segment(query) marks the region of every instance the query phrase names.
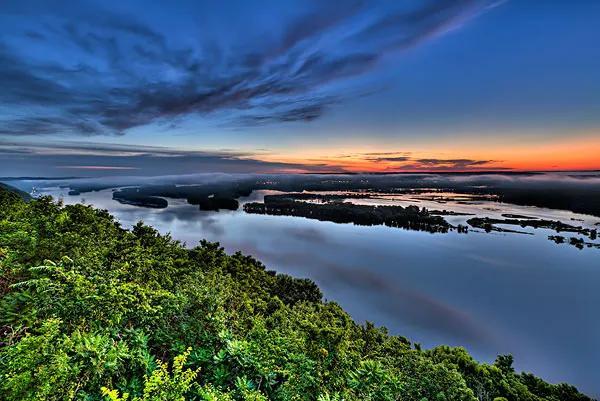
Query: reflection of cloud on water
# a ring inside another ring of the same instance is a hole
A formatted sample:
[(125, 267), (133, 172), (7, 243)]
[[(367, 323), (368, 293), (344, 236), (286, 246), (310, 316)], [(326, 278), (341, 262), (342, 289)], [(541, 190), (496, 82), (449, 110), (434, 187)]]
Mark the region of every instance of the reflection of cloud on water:
[[(370, 308), (386, 314), (395, 322), (414, 326), (432, 332), (442, 332), (445, 338), (453, 338), (457, 343), (475, 346), (488, 346), (494, 342), (490, 333), (486, 332), (482, 325), (478, 325), (468, 314), (425, 293), (403, 287), (397, 280), (388, 280), (379, 273), (374, 273), (367, 268), (358, 268), (344, 264), (321, 259), (314, 253), (285, 252), (281, 250), (264, 249), (254, 244), (248, 242), (238, 245), (244, 252), (255, 255), (266, 263), (268, 267), (281, 271), (294, 270), (293, 274), (309, 277), (317, 282), (326, 292), (336, 289), (343, 290), (348, 288), (352, 290), (352, 298), (336, 299), (351, 311), (361, 308), (366, 303), (374, 304)], [(416, 337), (412, 340), (420, 341)], [(300, 268), (301, 272), (296, 271)]]
[(294, 239), (299, 241), (304, 242), (316, 243), (324, 245), (330, 243), (331, 240), (324, 232), (313, 227), (283, 227), (283, 234), (288, 236)]
[(492, 257), (481, 255), (469, 253), (466, 257), (473, 260), (484, 264), (488, 266), (491, 266), (503, 268), (519, 268), (521, 269), (527, 266), (519, 265), (506, 261), (507, 260), (502, 260)]
[(189, 205), (178, 205), (176, 206), (171, 206), (161, 210), (154, 214), (154, 219), (163, 224), (168, 223), (168, 224), (177, 223), (191, 226), (200, 223), (201, 232), (196, 233), (199, 235), (206, 233), (216, 237), (220, 237), (224, 234), (225, 230), (216, 215), (219, 212), (209, 212), (199, 210), (197, 206)]
[(353, 288), (361, 286), (377, 298), (377, 305), (395, 320), (398, 320), (433, 331), (441, 331), (449, 334), (463, 344), (480, 344), (489, 342), (488, 334), (480, 327), (476, 325), (468, 314), (436, 299), (425, 293), (406, 288), (395, 282), (393, 283), (380, 275), (373, 274), (367, 269), (354, 269), (340, 268), (333, 270), (334, 265), (328, 265), (327, 269), (332, 269), (329, 275), (330, 284), (335, 284), (337, 280), (344, 280), (345, 284)]
[(203, 231), (211, 234), (217, 237), (221, 236), (225, 233), (225, 229), (220, 223), (218, 219), (212, 216), (207, 214), (200, 217), (200, 221)]

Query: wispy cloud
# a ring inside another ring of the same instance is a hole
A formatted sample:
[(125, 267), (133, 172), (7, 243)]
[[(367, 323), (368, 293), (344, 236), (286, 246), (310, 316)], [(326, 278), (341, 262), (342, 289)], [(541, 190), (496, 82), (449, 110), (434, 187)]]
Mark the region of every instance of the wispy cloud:
[(411, 160), (412, 159), (408, 156), (379, 156), (377, 157), (367, 159), (370, 160), (377, 162), (403, 162)]
[(101, 171), (106, 170), (138, 170), (140, 169), (136, 167), (114, 166), (89, 165), (77, 166), (59, 166), (61, 165), (55, 167), (59, 169), (83, 170), (97, 170)]
[(0, 170), (5, 171), (14, 171), (13, 175), (38, 175), (47, 175), (54, 171), (61, 176), (65, 170), (94, 173), (94, 171), (115, 174), (125, 173), (129, 170), (138, 170), (144, 175), (178, 174), (221, 171), (233, 173), (246, 172), (254, 173), (357, 172), (379, 171), (383, 172), (420, 171), (426, 172), (445, 171), (496, 171), (510, 169), (503, 165), (502, 161), (461, 158), (424, 158), (409, 152), (374, 152), (345, 154), (312, 158), (291, 158), (263, 149), (243, 151), (228, 149), (202, 150), (188, 150), (157, 146), (116, 144), (72, 141), (57, 141), (47, 142), (0, 139)]
[[(42, 6), (41, 13), (50, 17), (40, 18), (38, 14), (0, 12), (0, 17), (23, 20), (28, 27), (20, 35), (9, 35), (0, 44), (0, 101), (5, 107), (0, 113), (0, 135), (37, 135), (58, 134), (85, 135), (119, 135), (130, 129), (153, 123), (168, 123), (175, 119), (190, 115), (215, 116), (235, 126), (252, 126), (276, 123), (315, 120), (349, 96), (358, 95), (349, 81), (374, 69), (387, 55), (419, 44), (477, 14), (494, 2), (483, 0), (429, 0), (409, 9), (404, 5), (383, 9), (372, 3), (351, 2), (341, 7), (325, 2), (315, 3), (314, 8), (290, 19), (278, 36), (243, 44), (235, 43), (228, 46), (239, 50), (232, 52), (216, 43), (199, 42), (188, 47), (177, 47), (170, 36), (129, 16), (115, 14), (100, 9), (83, 12), (74, 4), (62, 4), (53, 10)], [(19, 45), (28, 41), (31, 50)], [(226, 117), (219, 112), (230, 112)]]
[(128, 175), (133, 171), (144, 176), (154, 176), (170, 174), (181, 174), (219, 172), (234, 173), (315, 172), (344, 171), (343, 167), (324, 163), (293, 163), (282, 161), (270, 161), (260, 160), (265, 151), (246, 152), (227, 150), (183, 150), (163, 147), (73, 142), (66, 141), (40, 144), (29, 142), (0, 140), (0, 170), (3, 176), (63, 176), (67, 170), (80, 176), (117, 175)]
[(343, 154), (326, 158), (315, 159), (316, 161), (333, 163), (337, 163), (347, 169), (354, 171), (380, 171), (384, 172), (397, 171), (468, 171), (499, 170), (510, 169), (504, 165), (502, 160), (459, 158), (425, 158), (414, 152), (402, 151), (388, 152), (371, 152)]
[(435, 169), (461, 170), (477, 168), (492, 168), (503, 169), (503, 167), (491, 166), (498, 163), (501, 161), (491, 160), (456, 159), (421, 158), (423, 159), (411, 159), (412, 164), (405, 167), (426, 169), (430, 168)]

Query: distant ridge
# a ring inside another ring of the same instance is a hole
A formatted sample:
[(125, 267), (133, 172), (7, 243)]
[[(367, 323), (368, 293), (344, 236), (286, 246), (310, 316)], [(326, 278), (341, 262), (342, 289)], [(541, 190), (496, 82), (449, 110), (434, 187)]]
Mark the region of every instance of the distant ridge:
[(39, 177), (27, 176), (23, 176), (21, 177), (0, 177), (0, 181), (8, 181), (29, 180), (62, 180), (75, 179), (84, 178), (82, 177), (73, 176), (59, 177)]
[(28, 201), (32, 199), (32, 197), (27, 193), (7, 184), (0, 182), (0, 189), (17, 194), (18, 195), (24, 200)]

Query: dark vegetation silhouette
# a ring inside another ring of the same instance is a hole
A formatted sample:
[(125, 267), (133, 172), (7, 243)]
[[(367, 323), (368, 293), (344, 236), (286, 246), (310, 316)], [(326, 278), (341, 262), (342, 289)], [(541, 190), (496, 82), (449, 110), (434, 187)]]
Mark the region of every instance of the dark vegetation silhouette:
[(560, 234), (562, 232), (575, 233), (586, 236), (593, 240), (597, 239), (597, 229), (593, 229), (585, 227), (572, 225), (556, 220), (537, 219), (528, 217), (526, 218), (512, 218), (500, 219), (485, 217), (475, 217), (467, 220), (467, 223), (473, 227), (484, 229), (486, 232), (495, 231), (501, 232), (510, 230), (497, 226), (499, 225), (518, 226), (523, 228), (530, 227), (537, 229), (541, 228), (553, 230)]
[(350, 223), (369, 226), (376, 225), (383, 225), (421, 231), (436, 232), (447, 232), (453, 227), (440, 216), (430, 214), (427, 209), (414, 206), (403, 207), (399, 206), (380, 206), (360, 205), (344, 202), (311, 203), (303, 201), (297, 201), (294, 194), (290, 195), (268, 195), (264, 197), (264, 203), (253, 202), (244, 205), (244, 211), (248, 213), (278, 215), (296, 216), (338, 223)]
[(146, 207), (164, 208), (168, 206), (168, 202), (165, 198), (184, 198), (189, 204), (198, 205), (200, 210), (215, 211), (222, 209), (232, 210), (236, 210), (240, 207), (237, 198), (244, 196), (248, 196), (252, 190), (232, 185), (214, 184), (216, 185), (194, 186), (157, 185), (138, 187), (122, 188), (113, 192), (113, 199), (122, 203)]
[(138, 188), (128, 188), (113, 192), (113, 199), (123, 204), (127, 204), (135, 206), (151, 208), (165, 208), (168, 206), (168, 202), (166, 199), (156, 196), (151, 196), (140, 194)]
[[(567, 238), (563, 236), (559, 235), (551, 235), (547, 238), (557, 244), (567, 244), (575, 247), (581, 250), (585, 248), (593, 248), (600, 249), (600, 243), (588, 242), (583, 239), (584, 238), (570, 237), (567, 241)], [(595, 240), (595, 236), (590, 238)]]
[[(566, 210), (600, 217), (600, 186), (586, 183), (590, 181), (575, 175), (570, 178), (580, 180), (573, 182), (554, 181), (551, 179), (543, 180), (544, 174), (526, 173), (510, 173), (495, 174), (459, 174), (455, 173), (441, 174), (368, 174), (356, 175), (350, 174), (310, 175), (251, 175), (230, 177), (216, 183), (199, 183), (197, 178), (179, 178), (187, 185), (163, 184), (152, 185), (140, 184), (140, 179), (132, 178), (126, 185), (130, 187), (136, 187), (138, 191), (123, 190), (115, 199), (120, 200), (133, 196), (137, 198), (144, 196), (167, 197), (185, 199), (191, 204), (200, 205), (200, 200), (212, 195), (216, 197), (237, 199), (242, 196), (248, 196), (252, 191), (264, 189), (288, 192), (317, 191), (360, 191), (367, 194), (377, 192), (392, 194), (402, 194), (434, 191), (469, 194), (475, 198), (471, 200), (490, 200), (527, 206), (534, 206)], [(115, 187), (114, 183), (107, 181), (70, 183), (71, 194), (76, 195), (86, 192)], [(535, 182), (526, 181), (533, 177), (541, 177)], [(499, 176), (510, 177), (510, 180), (496, 178)]]

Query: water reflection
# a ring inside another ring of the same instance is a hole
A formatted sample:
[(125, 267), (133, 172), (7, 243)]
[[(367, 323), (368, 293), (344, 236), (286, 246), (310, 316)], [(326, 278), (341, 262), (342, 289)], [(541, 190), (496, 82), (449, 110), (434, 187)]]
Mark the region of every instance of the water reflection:
[[(127, 227), (141, 220), (193, 247), (202, 238), (220, 242), (230, 253), (239, 250), (257, 257), (270, 268), (300, 277), (309, 277), (318, 283), (327, 298), (338, 302), (359, 321), (369, 320), (388, 327), (392, 333), (401, 334), (428, 347), (438, 344), (465, 345), (478, 359), (492, 361), (497, 353), (514, 353), (517, 368), (534, 372), (551, 381), (564, 380), (575, 384), (590, 394), (600, 394), (600, 389), (595, 372), (600, 353), (600, 321), (597, 308), (600, 303), (600, 252), (557, 245), (547, 240), (550, 230), (535, 230), (539, 235), (519, 235), (499, 233), (432, 234), (379, 226), (368, 227), (332, 223), (293, 217), (245, 214), (241, 211), (203, 212), (181, 200), (170, 199), (167, 209), (145, 209), (112, 201), (110, 190), (69, 197), (64, 189), (53, 188), (46, 192), (63, 198), (66, 203), (85, 202), (109, 210)], [(548, 217), (548, 209), (512, 207), (486, 211), (490, 213), (535, 213)], [(242, 202), (262, 200), (263, 192), (253, 194)], [(565, 218), (580, 218), (566, 212), (558, 212)]]

